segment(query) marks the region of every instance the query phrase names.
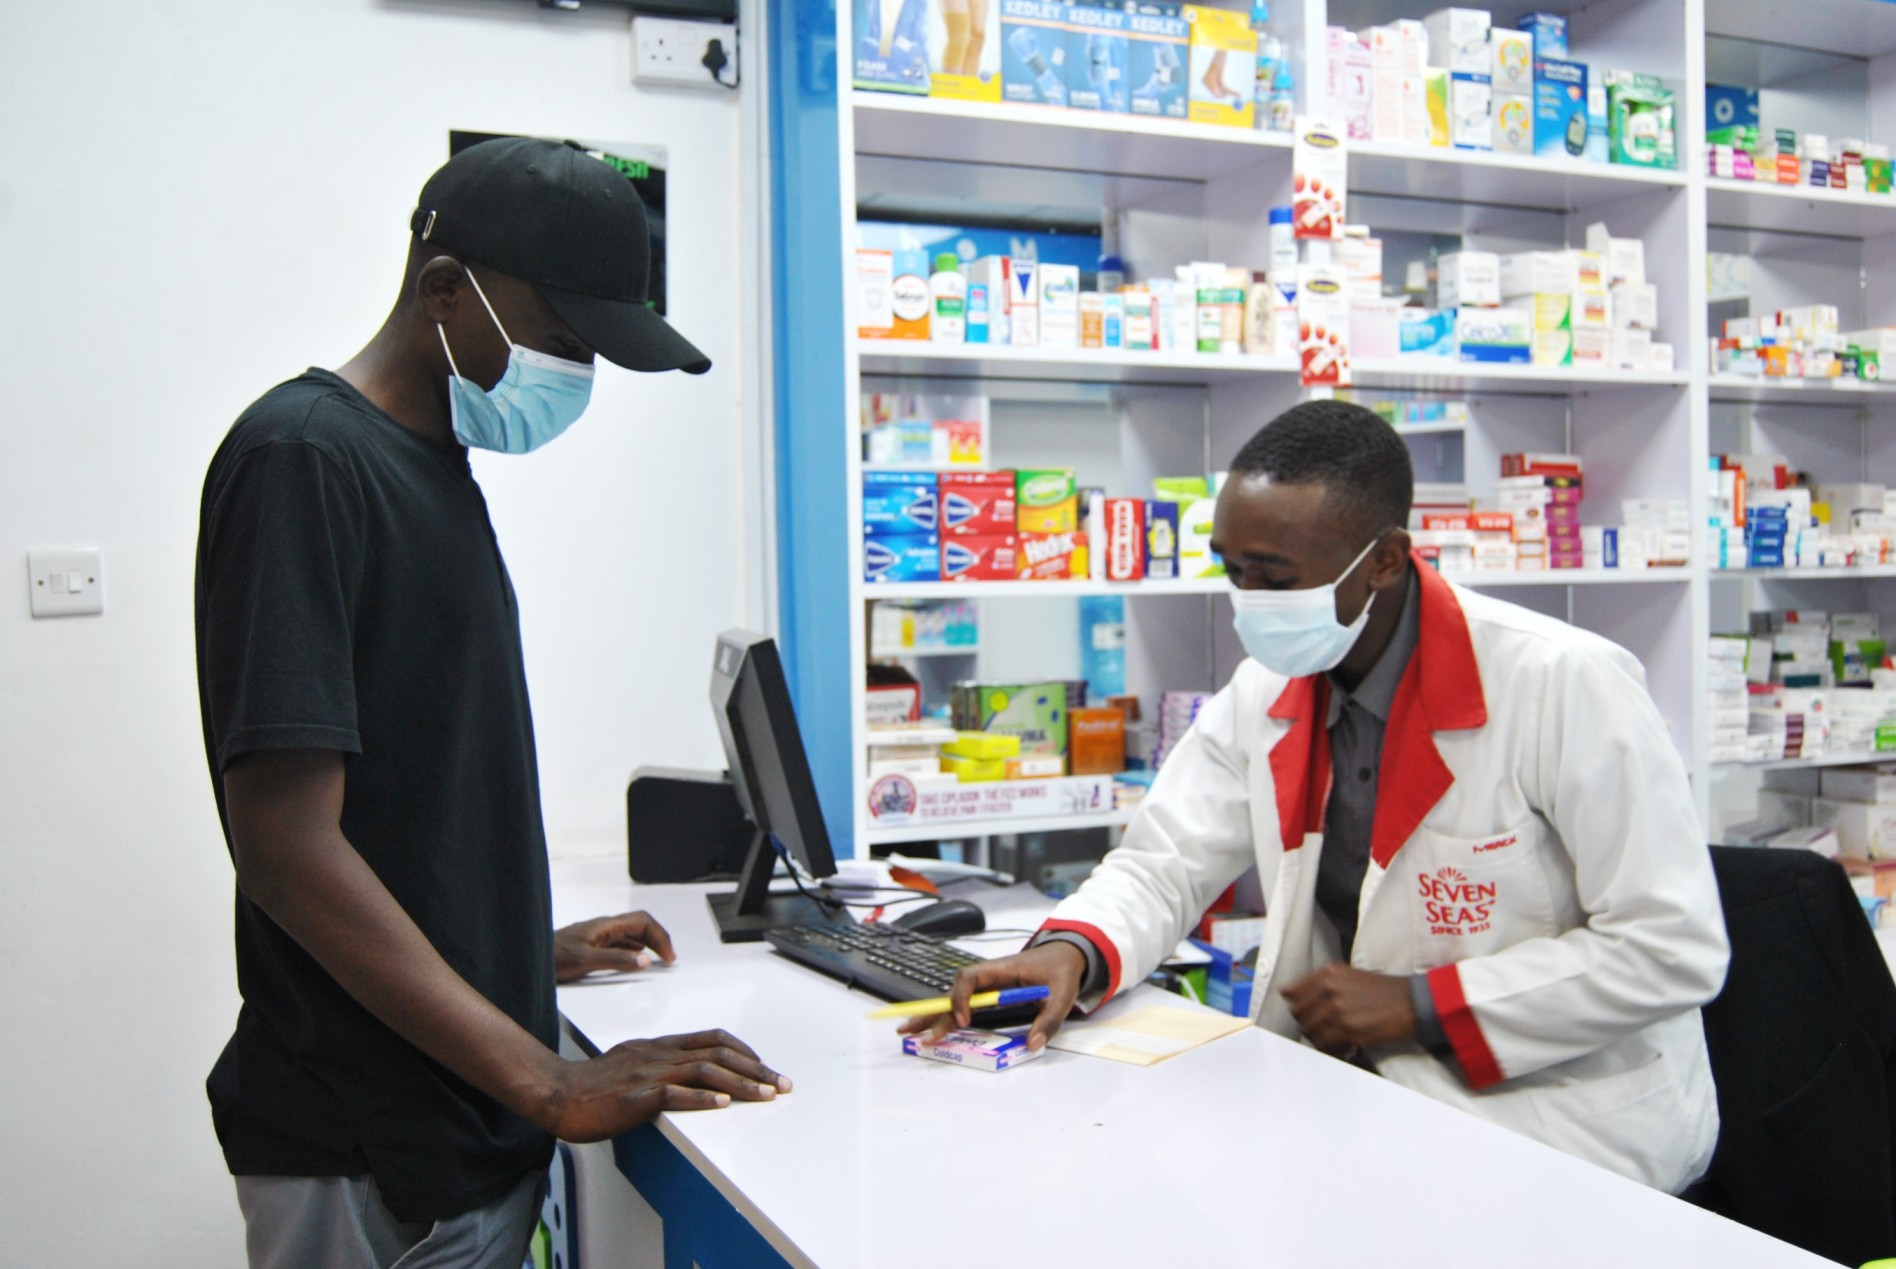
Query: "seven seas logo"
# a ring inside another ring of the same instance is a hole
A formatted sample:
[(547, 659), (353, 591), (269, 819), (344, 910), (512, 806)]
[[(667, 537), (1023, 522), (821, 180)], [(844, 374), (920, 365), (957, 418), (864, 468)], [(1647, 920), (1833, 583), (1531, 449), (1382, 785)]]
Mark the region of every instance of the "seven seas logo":
[(1419, 895), (1424, 901), (1424, 918), (1429, 925), (1431, 934), (1451, 936), (1473, 935), (1491, 929), (1493, 911), (1497, 898), (1497, 885), (1492, 882), (1471, 882), (1460, 870), (1445, 866), (1432, 875), (1418, 877)]

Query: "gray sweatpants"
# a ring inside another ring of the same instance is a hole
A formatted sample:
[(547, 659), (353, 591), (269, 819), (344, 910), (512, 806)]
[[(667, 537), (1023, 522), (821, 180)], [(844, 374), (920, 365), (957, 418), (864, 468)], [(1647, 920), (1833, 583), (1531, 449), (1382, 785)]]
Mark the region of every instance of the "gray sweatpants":
[(399, 1222), (387, 1211), (372, 1178), (245, 1176), (234, 1177), (245, 1226), (250, 1269), (503, 1269), (521, 1269), (539, 1215), (546, 1179), (544, 1173), (526, 1176), (512, 1191), (487, 1206), (438, 1222)]

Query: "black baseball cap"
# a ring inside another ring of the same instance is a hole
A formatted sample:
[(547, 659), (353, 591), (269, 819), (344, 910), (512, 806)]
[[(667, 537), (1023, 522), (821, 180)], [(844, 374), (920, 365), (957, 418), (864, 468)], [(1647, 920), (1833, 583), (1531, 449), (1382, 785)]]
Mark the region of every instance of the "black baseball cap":
[(457, 256), (532, 284), (561, 318), (602, 357), (630, 370), (649, 372), (680, 369), (693, 374), (706, 373), (712, 362), (647, 305), (651, 253), (643, 203), (626, 176), (573, 143), (505, 136), (483, 141), (456, 154), (425, 183), (409, 227), (415, 235)]

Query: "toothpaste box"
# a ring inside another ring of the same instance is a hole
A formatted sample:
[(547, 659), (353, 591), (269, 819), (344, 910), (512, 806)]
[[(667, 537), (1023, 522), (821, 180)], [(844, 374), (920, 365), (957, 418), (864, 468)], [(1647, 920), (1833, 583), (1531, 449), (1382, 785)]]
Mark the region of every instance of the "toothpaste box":
[(1587, 140), (1588, 71), (1584, 64), (1537, 56), (1535, 67), (1535, 154), (1577, 158), (1584, 156)]
[(1067, 101), (1070, 108), (1116, 113), (1129, 112), (1127, 14), (1121, 4), (1072, 4), (1068, 6), (1066, 52)]
[(1254, 126), (1257, 35), (1249, 23), (1249, 14), (1190, 4), (1183, 11), (1190, 30), (1190, 64), (1188, 94), (1188, 119), (1249, 129)]
[(1000, 0), (1000, 35), (1002, 46), (1002, 96), (1008, 102), (1065, 107), (1069, 103), (1066, 73), (1068, 4), (1056, 0)]
[(1187, 72), (1189, 61), (1189, 30), (1180, 4), (1130, 0), (1126, 6), (1126, 30), (1128, 50), (1129, 113), (1179, 119), (1187, 117)]
[(1179, 509), (1176, 502), (1149, 500), (1144, 503), (1145, 541), (1145, 574), (1148, 579), (1161, 580), (1175, 578), (1178, 574)]
[(1023, 535), (1070, 534), (1078, 531), (1078, 493), (1073, 469), (1050, 469), (1046, 470), (1021, 470), (1016, 473), (1016, 521), (1018, 532)]
[(1100, 529), (1101, 540), (1090, 546), (1103, 554), (1105, 578), (1112, 581), (1132, 581), (1144, 578), (1146, 558), (1146, 516), (1144, 500), (1135, 498), (1106, 498), (1103, 503), (1103, 523)]
[(903, 0), (893, 4), (875, 0), (855, 0), (853, 30), (856, 42), (852, 81), (857, 88), (923, 94), (929, 93), (929, 69), (926, 44), (927, 0)]
[(1036, 533), (1023, 532), (1018, 535), (1017, 577), (1021, 580), (1048, 580), (1085, 579), (1088, 575), (1088, 548), (1086, 535), (1076, 530), (1062, 532)]
[(999, 1072), (1043, 1056), (1047, 1049), (1028, 1049), (1026, 1035), (970, 1029), (952, 1031), (939, 1042), (931, 1042), (920, 1036), (905, 1036), (902, 1049), (905, 1054), (984, 1071)]
[(874, 472), (863, 475), (862, 516), (864, 532), (871, 537), (935, 534), (939, 528), (939, 507), (936, 476), (932, 473), (914, 472)]
[(864, 581), (871, 583), (888, 583), (934, 581), (940, 580), (940, 539), (933, 533), (866, 538), (864, 544)]
[(1019, 556), (1017, 539), (1012, 533), (972, 535), (948, 537), (941, 541), (940, 578), (944, 581), (1014, 580), (1019, 574)]
[(940, 529), (946, 536), (968, 536), (1011, 535), (1016, 531), (1016, 477), (1013, 471), (953, 472), (940, 474), (938, 488)]

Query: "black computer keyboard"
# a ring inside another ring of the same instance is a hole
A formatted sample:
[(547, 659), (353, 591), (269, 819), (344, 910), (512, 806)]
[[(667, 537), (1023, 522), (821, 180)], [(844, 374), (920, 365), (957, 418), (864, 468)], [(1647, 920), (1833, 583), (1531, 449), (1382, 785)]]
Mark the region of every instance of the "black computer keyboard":
[[(948, 995), (958, 969), (981, 962), (984, 958), (953, 947), (935, 936), (870, 925), (835, 924), (822, 926), (786, 927), (767, 931), (764, 938), (775, 949), (791, 959), (884, 1000), (901, 1001)], [(987, 1028), (1029, 1023), (1037, 1012), (1036, 1004), (975, 1012), (973, 1024)]]

